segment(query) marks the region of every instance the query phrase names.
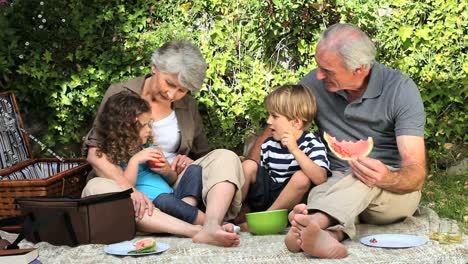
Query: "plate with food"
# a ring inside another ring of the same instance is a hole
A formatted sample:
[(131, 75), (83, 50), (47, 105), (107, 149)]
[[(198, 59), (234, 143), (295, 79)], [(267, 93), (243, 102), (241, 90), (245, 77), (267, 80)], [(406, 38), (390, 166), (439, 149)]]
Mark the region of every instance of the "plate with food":
[(124, 256), (140, 256), (161, 253), (165, 251), (170, 248), (168, 244), (160, 242), (156, 242), (153, 238), (147, 238), (134, 241), (126, 241), (109, 245), (104, 248), (104, 252), (108, 254)]
[(424, 237), (416, 235), (400, 234), (377, 234), (375, 235), (371, 235), (363, 237), (359, 240), (362, 244), (373, 247), (390, 248), (407, 248), (419, 246), (425, 244), (428, 240)]

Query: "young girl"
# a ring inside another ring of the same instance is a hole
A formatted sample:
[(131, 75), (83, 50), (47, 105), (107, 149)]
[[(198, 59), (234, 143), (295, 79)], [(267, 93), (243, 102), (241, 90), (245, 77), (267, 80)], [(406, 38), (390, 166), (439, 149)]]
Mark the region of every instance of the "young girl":
[(197, 165), (191, 165), (186, 169), (175, 190), (170, 186), (178, 180), (176, 172), (172, 170), (162, 152), (152, 144), (151, 127), (152, 123), (151, 116), (151, 109), (148, 103), (137, 94), (132, 92), (124, 91), (111, 96), (103, 107), (97, 132), (103, 140), (99, 150), (98, 155), (106, 154), (109, 161), (122, 167), (125, 176), (135, 187), (139, 191), (143, 192), (152, 200), (155, 207), (168, 214), (192, 224), (202, 225), (204, 221), (204, 213), (196, 208), (202, 196), (202, 174), (201, 167)]

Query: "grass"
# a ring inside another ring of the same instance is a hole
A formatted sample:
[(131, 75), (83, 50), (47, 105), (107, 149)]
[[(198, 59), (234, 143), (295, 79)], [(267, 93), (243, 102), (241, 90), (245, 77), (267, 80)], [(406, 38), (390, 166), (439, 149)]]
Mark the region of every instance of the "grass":
[(468, 194), (468, 171), (461, 175), (449, 175), (443, 170), (433, 170), (429, 174), (422, 192), (422, 203), (437, 212), (439, 216), (457, 220), (465, 230), (465, 234), (468, 234), (468, 204), (466, 198)]

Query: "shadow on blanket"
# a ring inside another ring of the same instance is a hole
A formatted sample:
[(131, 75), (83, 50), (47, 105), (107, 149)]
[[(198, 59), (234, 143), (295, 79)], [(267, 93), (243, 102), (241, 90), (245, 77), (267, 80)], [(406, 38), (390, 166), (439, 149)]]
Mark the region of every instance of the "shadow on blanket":
[[(368, 247), (356, 241), (347, 240), (343, 243), (348, 247), (349, 254), (347, 258), (339, 260), (326, 260), (313, 258), (302, 253), (293, 254), (288, 251), (283, 243), (284, 235), (254, 236), (248, 233), (241, 233), (241, 246), (234, 248), (223, 248), (192, 243), (190, 239), (171, 236), (151, 236), (157, 240), (170, 245), (170, 249), (161, 254), (138, 257), (119, 257), (105, 254), (103, 249), (106, 245), (85, 245), (73, 248), (65, 246), (53, 246), (44, 242), (33, 244), (26, 241), (21, 242), (19, 247), (39, 247), (39, 258), (44, 264), (55, 263), (204, 263), (280, 263), (284, 264), (291, 263), (391, 263), (458, 263), (463, 264), (468, 263), (468, 239), (465, 235), (462, 244), (441, 245), (437, 242), (431, 241), (422, 246), (404, 249), (388, 249)], [(378, 226), (362, 224), (357, 226), (358, 237), (374, 234), (394, 233), (419, 235), (427, 237), (429, 215), (436, 213), (428, 208), (421, 208), (415, 216), (407, 218), (402, 222), (385, 226)], [(16, 235), (0, 231), (0, 235), (8, 240), (13, 241)]]

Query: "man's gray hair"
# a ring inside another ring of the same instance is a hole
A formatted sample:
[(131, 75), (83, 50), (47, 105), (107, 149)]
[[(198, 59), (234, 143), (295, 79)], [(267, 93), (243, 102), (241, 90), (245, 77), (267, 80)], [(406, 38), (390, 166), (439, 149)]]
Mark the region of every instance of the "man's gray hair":
[(326, 45), (326, 47), (334, 51), (342, 58), (346, 68), (351, 71), (354, 70), (362, 65), (366, 67), (366, 69), (370, 69), (375, 60), (376, 49), (374, 44), (367, 34), (357, 27), (351, 24), (334, 24), (326, 29), (321, 36), (319, 42)]
[(193, 92), (198, 91), (201, 87), (205, 78), (207, 66), (205, 60), (198, 47), (190, 43), (181, 41), (172, 41), (166, 43), (162, 46), (154, 51), (151, 58), (153, 66), (156, 66), (157, 70), (164, 73), (177, 74), (179, 83)]

